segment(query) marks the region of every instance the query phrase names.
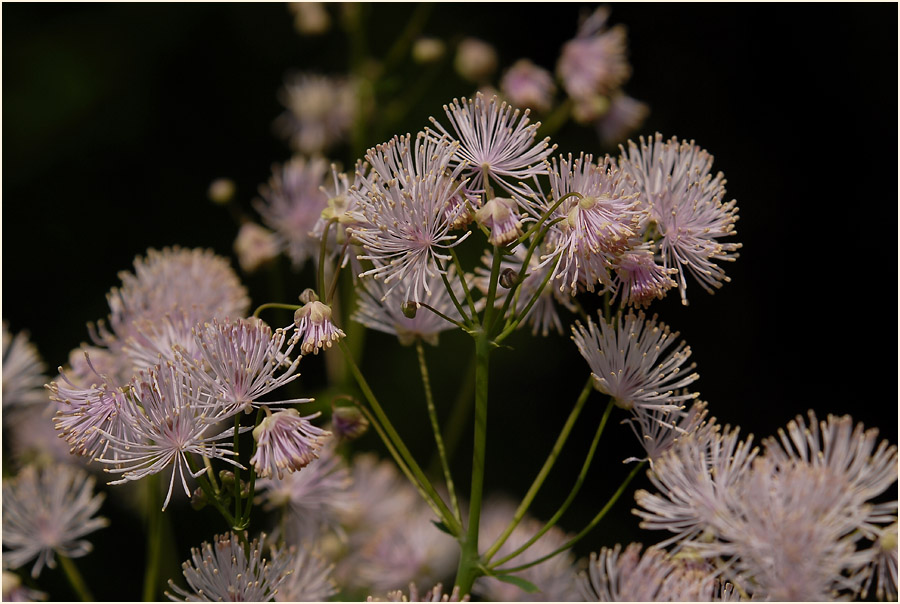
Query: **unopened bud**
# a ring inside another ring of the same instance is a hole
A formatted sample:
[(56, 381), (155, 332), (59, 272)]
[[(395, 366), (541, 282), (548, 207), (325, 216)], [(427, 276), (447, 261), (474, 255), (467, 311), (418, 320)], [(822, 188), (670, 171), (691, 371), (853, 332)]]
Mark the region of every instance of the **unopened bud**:
[(518, 284), (518, 274), (515, 270), (510, 268), (506, 268), (500, 274), (498, 282), (503, 288), (510, 289)]
[(314, 290), (310, 288), (307, 288), (300, 294), (299, 298), (300, 302), (305, 305), (311, 302), (320, 300)]
[(192, 509), (198, 511), (204, 508), (208, 504), (208, 500), (205, 493), (201, 487), (198, 487), (193, 493), (191, 497), (190, 502)]
[(231, 180), (227, 178), (219, 178), (211, 182), (208, 191), (208, 196), (210, 200), (217, 204), (227, 204), (234, 197), (236, 189), (235, 183)]
[(356, 406), (343, 406), (341, 407), (334, 407), (332, 413), (332, 430), (338, 438), (352, 440), (362, 436), (367, 430), (369, 426), (369, 421)]
[(234, 491), (235, 477), (233, 471), (224, 470), (220, 470), (219, 477), (223, 491), (229, 493), (233, 493)]
[(403, 312), (404, 316), (410, 319), (415, 318), (418, 310), (419, 305), (413, 301), (408, 301), (401, 306), (402, 314)]

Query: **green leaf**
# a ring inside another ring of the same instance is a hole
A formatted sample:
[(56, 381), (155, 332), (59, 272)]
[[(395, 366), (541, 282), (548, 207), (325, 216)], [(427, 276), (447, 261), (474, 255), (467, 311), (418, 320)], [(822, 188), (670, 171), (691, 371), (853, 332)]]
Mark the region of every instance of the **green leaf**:
[(493, 575), (493, 577), (499, 580), (516, 586), (528, 593), (536, 593), (540, 591), (538, 587), (532, 583), (520, 577), (512, 575)]
[(432, 522), (437, 528), (443, 532), (447, 533), (449, 535), (453, 536), (453, 534), (447, 526), (441, 521), (432, 520)]

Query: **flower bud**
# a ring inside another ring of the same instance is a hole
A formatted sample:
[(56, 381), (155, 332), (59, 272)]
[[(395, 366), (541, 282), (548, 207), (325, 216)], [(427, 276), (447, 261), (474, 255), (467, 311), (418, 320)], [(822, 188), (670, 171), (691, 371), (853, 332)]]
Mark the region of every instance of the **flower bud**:
[(414, 301), (410, 300), (401, 305), (401, 311), (405, 317), (411, 319), (415, 318), (418, 310), (419, 305)]
[(337, 437), (342, 439), (351, 440), (355, 439), (363, 435), (367, 430), (369, 426), (369, 421), (356, 406), (333, 407), (331, 420), (332, 422), (332, 430)]
[(498, 280), (500, 286), (506, 289), (510, 289), (514, 287), (518, 284), (518, 274), (513, 268), (506, 268), (501, 273)]
[(201, 487), (197, 487), (193, 493), (190, 502), (192, 509), (198, 511), (204, 508), (208, 504), (208, 500), (205, 493)]
[(208, 191), (208, 196), (210, 200), (217, 204), (225, 205), (234, 197), (236, 189), (235, 183), (231, 179), (225, 178), (218, 178), (211, 182)]

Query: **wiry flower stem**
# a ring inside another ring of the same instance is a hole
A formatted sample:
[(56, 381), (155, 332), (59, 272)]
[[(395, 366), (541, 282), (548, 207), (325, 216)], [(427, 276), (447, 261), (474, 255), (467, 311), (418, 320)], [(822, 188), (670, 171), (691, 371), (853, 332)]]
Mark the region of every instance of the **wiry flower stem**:
[(493, 324), (493, 314), (495, 311), (494, 305), (502, 260), (503, 255), (502, 248), (495, 245), (493, 248), (493, 254), (491, 272), (489, 279), (484, 318), (485, 329), (489, 331)]
[(449, 465), (445, 450), (433, 397), (424, 349), (421, 339), (417, 339), (416, 344), (419, 366), (425, 392), (426, 402), (431, 425), (434, 433), (437, 448), (455, 517), (462, 523), (461, 514)]
[[(250, 474), (249, 481), (249, 494), (245, 509), (240, 514), (238, 519), (241, 524), (249, 523), (250, 515), (252, 509), (255, 496), (255, 483), (257, 476), (254, 464), (249, 464), (249, 470)], [(254, 428), (259, 426), (264, 416), (264, 412), (268, 408), (264, 406), (258, 409), (254, 424)], [(254, 438), (254, 443), (250, 458), (252, 459), (256, 452), (257, 444)]]
[(326, 296), (325, 281), (325, 262), (327, 255), (327, 248), (328, 234), (330, 229), (338, 220), (338, 218), (331, 218), (326, 224), (323, 230), (321, 244), (319, 252), (317, 281), (318, 285), (318, 290), (317, 292), (321, 300), (327, 300)]
[(85, 602), (90, 602), (95, 601), (82, 576), (74, 562), (68, 557), (63, 555), (59, 555), (59, 560), (65, 575), (71, 586), (81, 600)]
[[(525, 543), (514, 551), (493, 563), (492, 567), (499, 566), (520, 555), (556, 524), (571, 504), (579, 491), (585, 479), (597, 447), (598, 443), (614, 405), (610, 399), (601, 419), (580, 472), (567, 498), (556, 512), (545, 524), (542, 528)], [(593, 387), (592, 382), (589, 378), (589, 384)]]
[(553, 467), (584, 405), (593, 389), (593, 380), (589, 377), (544, 464), (517, 509), (511, 522), (490, 548), (483, 555), (484, 561), (489, 562), (506, 541), (524, 517), (534, 499)]
[(285, 309), (294, 311), (302, 307), (299, 305), (288, 304), (278, 303), (265, 303), (256, 308), (252, 316), (257, 319), (262, 310), (270, 308)]
[(531, 562), (510, 568), (496, 569), (495, 572), (500, 573), (512, 573), (527, 569), (555, 556), (569, 549), (591, 531), (596, 525), (606, 514), (616, 502), (640, 470), (646, 465), (647, 461), (643, 461), (636, 465), (617, 490), (607, 502), (604, 506), (584, 529), (562, 546), (550, 553)]
[[(448, 249), (456, 267), (456, 274), (462, 285), (465, 296), (471, 310), (472, 316), (471, 322), (478, 324), (477, 312), (475, 303), (465, 279), (465, 273), (454, 248)], [(452, 289), (444, 276), (445, 284), (452, 297), (453, 295)], [(466, 317), (466, 314), (460, 309), (461, 316)], [(458, 308), (461, 305), (457, 304)]]

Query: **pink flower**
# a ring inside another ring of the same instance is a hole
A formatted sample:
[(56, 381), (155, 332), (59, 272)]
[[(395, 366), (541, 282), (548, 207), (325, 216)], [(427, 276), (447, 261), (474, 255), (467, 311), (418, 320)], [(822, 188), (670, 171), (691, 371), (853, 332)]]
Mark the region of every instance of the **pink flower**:
[(318, 417), (320, 413), (302, 417), (297, 410), (292, 408), (278, 411), (267, 416), (253, 431), (253, 436), (257, 443), (256, 451), (250, 461), (254, 466), (259, 477), (267, 477), (275, 473), (280, 480), (286, 472), (299, 471), (318, 457), (318, 451), (331, 433), (315, 426), (308, 420)]

